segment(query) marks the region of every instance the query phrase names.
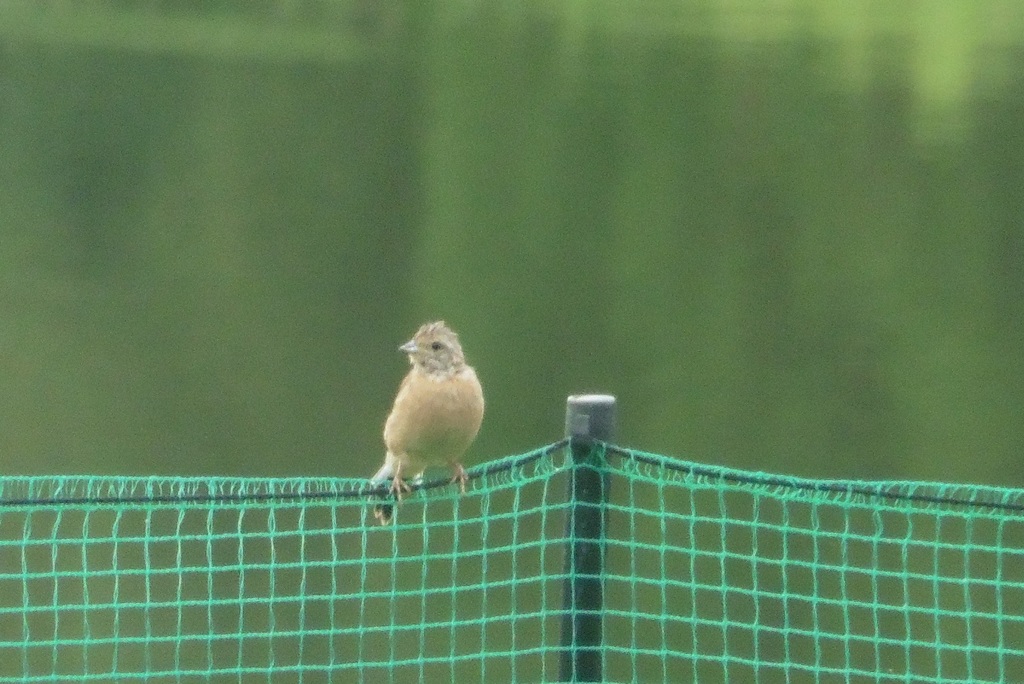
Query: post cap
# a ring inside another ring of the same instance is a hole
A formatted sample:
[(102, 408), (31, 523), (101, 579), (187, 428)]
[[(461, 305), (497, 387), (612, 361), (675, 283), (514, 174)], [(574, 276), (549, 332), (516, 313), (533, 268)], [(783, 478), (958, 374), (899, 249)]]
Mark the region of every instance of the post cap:
[(615, 429), (615, 397), (607, 394), (583, 394), (569, 396), (567, 400), (565, 431), (566, 436), (572, 438), (587, 438), (605, 441), (612, 441)]

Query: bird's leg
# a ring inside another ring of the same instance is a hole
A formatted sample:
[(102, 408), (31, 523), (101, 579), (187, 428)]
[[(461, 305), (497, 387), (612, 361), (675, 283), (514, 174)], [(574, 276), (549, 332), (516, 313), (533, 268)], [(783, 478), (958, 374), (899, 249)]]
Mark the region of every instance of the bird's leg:
[(461, 463), (457, 462), (453, 464), (453, 476), (449, 483), (458, 483), (462, 494), (466, 494), (466, 485), (468, 480), (468, 476), (464, 468)]
[(400, 461), (399, 461), (395, 468), (390, 489), (398, 501), (401, 501), (403, 494), (411, 492), (411, 487), (401, 478), (402, 465)]

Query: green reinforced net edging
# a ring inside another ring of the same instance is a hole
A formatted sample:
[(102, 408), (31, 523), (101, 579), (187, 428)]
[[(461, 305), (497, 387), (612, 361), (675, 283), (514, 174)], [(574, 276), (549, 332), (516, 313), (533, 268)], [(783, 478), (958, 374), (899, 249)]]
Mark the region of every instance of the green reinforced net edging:
[(610, 483), (606, 513), (602, 663), (606, 682), (1024, 682), (1024, 490), (908, 482), (853, 482), (802, 480), (701, 465), (600, 444), (578, 465), (560, 443), (477, 467), (466, 497), (449, 486), (428, 486), (402, 502), (394, 527), (379, 527), (368, 509), (365, 480), (87, 477), (0, 477), (0, 681), (295, 682), (557, 682), (566, 535), (566, 475), (572, 467), (601, 469)]

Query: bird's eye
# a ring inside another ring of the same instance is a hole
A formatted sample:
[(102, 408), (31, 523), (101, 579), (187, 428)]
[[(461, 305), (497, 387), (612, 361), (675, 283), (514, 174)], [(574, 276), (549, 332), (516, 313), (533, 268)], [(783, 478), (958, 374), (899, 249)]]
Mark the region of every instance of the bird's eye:
[(443, 343), (439, 342), (440, 341), (436, 341), (431, 344), (431, 349), (434, 351), (439, 351), (443, 349), (444, 347)]

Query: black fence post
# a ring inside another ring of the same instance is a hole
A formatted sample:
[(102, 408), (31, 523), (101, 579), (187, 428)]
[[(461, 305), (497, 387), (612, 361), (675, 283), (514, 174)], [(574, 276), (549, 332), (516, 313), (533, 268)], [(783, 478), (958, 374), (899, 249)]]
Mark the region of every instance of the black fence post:
[(602, 682), (603, 602), (603, 577), (606, 504), (609, 484), (607, 474), (590, 467), (583, 467), (594, 440), (612, 441), (615, 429), (615, 398), (608, 395), (580, 395), (568, 397), (566, 416), (566, 436), (572, 439), (570, 443), (573, 464), (568, 485), (569, 506), (566, 524), (567, 536), (559, 666), (559, 680), (563, 682)]

